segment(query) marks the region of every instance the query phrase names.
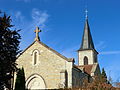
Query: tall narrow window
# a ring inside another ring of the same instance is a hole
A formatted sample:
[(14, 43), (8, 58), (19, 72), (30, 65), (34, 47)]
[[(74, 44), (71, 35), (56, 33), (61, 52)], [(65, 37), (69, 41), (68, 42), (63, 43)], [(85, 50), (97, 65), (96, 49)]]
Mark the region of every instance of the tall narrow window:
[(94, 63), (97, 63), (97, 57), (98, 56), (94, 55)]
[(37, 62), (37, 52), (35, 52), (34, 55), (34, 66)]
[(36, 49), (34, 50), (33, 50), (31, 54), (32, 58), (32, 65), (36, 65), (35, 66), (39, 64), (40, 63), (39, 59), (40, 51)]
[(84, 60), (84, 65), (88, 65), (88, 59), (85, 55)]

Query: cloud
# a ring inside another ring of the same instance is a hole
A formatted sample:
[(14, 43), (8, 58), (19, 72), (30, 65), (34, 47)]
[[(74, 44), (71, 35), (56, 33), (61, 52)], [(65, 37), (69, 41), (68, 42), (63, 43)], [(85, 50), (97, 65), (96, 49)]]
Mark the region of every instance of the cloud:
[[(45, 24), (47, 21), (49, 16), (47, 12), (46, 11), (42, 11), (36, 8), (33, 8), (31, 11), (30, 18), (26, 17), (21, 11), (16, 11), (12, 12), (14, 11), (11, 12), (12, 16), (11, 14), (13, 21), (13, 25), (14, 23), (16, 27), (19, 28), (24, 29), (24, 33), (27, 29), (27, 31), (30, 30), (28, 31), (35, 29), (36, 26), (40, 27), (41, 29), (45, 28)], [(33, 19), (30, 19), (31, 18)]]
[(24, 18), (24, 17), (20, 11), (16, 11), (14, 14), (14, 20), (16, 23), (20, 23), (23, 22)]
[[(27, 22), (23, 25), (26, 25), (22, 27), (24, 27), (24, 34), (28, 33), (27, 32), (31, 32), (29, 33), (33, 32), (33, 30), (37, 27), (39, 27), (41, 30), (45, 28), (47, 26), (45, 25), (47, 21), (49, 16), (47, 12), (46, 11), (42, 11), (38, 9), (34, 8), (33, 10), (32, 8), (31, 16), (32, 20), (30, 21), (25, 21)], [(29, 30), (30, 31), (28, 31), (28, 30)]]
[(23, 27), (24, 23), (25, 24), (24, 20), (25, 20), (24, 14), (23, 16), (21, 11), (10, 11), (10, 15), (12, 19), (12, 25), (15, 25), (13, 28), (21, 29), (19, 28)]
[(46, 11), (41, 11), (35, 8), (32, 10), (32, 14), (33, 24), (35, 26), (41, 26), (39, 27), (44, 28), (45, 27), (45, 23), (47, 20), (49, 16)]
[(15, 18), (18, 19), (20, 18), (21, 20), (23, 17), (20, 11), (17, 11), (15, 14)]
[(104, 52), (100, 52), (100, 54), (105, 55), (116, 54), (120, 54), (120, 51), (106, 51)]
[(106, 48), (106, 45), (104, 41), (101, 41), (96, 44), (96, 49), (99, 49), (97, 50), (101, 49), (99, 50)]
[[(48, 14), (46, 11), (42, 11), (36, 8), (34, 8), (31, 10), (31, 14), (29, 16), (25, 16), (25, 14), (20, 11), (12, 11), (10, 12), (12, 19), (12, 25), (14, 25), (16, 26), (12, 28), (15, 29), (13, 28), (21, 29), (21, 32), (20, 33), (22, 38), (21, 41), (22, 41), (20, 45), (20, 46), (23, 50), (28, 45), (32, 42), (27, 42), (28, 40), (27, 38), (28, 36), (30, 40), (34, 38), (35, 37), (34, 33), (33, 33), (36, 27), (37, 26), (41, 28), (39, 29), (42, 29), (46, 28), (46, 23), (48, 20), (49, 15)], [(43, 34), (42, 32), (41, 35)], [(24, 48), (22, 48), (23, 46)]]
[(99, 54), (104, 55), (110, 55), (113, 54), (111, 55), (116, 54), (120, 54), (120, 50), (113, 51), (101, 51), (104, 50), (105, 49), (107, 45), (106, 45), (105, 41), (100, 41), (100, 42), (96, 44), (96, 49), (102, 52), (99, 53)]

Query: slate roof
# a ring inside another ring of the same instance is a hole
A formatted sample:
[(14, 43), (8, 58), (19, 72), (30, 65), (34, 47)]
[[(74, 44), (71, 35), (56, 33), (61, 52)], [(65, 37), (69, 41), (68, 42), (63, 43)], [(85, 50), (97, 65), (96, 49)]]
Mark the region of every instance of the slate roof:
[(89, 25), (88, 21), (88, 17), (85, 22), (84, 33), (83, 34), (81, 46), (79, 50), (77, 51), (82, 50), (88, 50), (86, 49), (91, 50), (95, 50), (94, 45), (91, 34)]

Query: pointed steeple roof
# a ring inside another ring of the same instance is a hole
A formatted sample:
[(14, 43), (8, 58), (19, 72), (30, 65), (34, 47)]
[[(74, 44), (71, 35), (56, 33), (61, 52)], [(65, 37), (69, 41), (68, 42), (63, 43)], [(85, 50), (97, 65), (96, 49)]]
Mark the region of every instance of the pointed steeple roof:
[(88, 21), (88, 17), (87, 17), (85, 22), (84, 33), (83, 34), (81, 46), (79, 50), (95, 50), (94, 45), (90, 31), (90, 29)]

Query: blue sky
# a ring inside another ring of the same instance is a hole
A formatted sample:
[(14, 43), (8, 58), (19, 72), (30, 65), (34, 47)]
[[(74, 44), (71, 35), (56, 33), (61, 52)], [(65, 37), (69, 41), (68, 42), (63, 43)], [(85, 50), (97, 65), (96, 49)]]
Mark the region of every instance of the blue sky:
[(88, 11), (88, 15), (90, 27), (93, 39), (96, 49), (99, 53), (99, 58), (100, 68), (104, 67), (106, 71), (108, 76), (110, 75), (113, 79), (115, 81), (119, 79), (120, 79), (120, 27), (120, 10), (119, 12), (120, 6), (120, 1), (118, 0), (0, 0), (0, 9), (10, 15), (12, 19), (12, 24), (16, 26), (14, 27), (17, 29), (21, 29), (20, 33), (22, 37), (20, 47), (23, 50), (34, 41), (34, 39), (35, 35), (34, 30), (36, 26), (39, 26), (42, 31), (40, 34), (41, 41), (49, 46), (62, 54), (67, 57), (74, 57), (76, 60), (76, 64), (77, 62), (77, 52), (75, 52), (79, 49), (81, 42), (83, 31), (85, 19), (85, 12), (86, 6), (87, 4)]

